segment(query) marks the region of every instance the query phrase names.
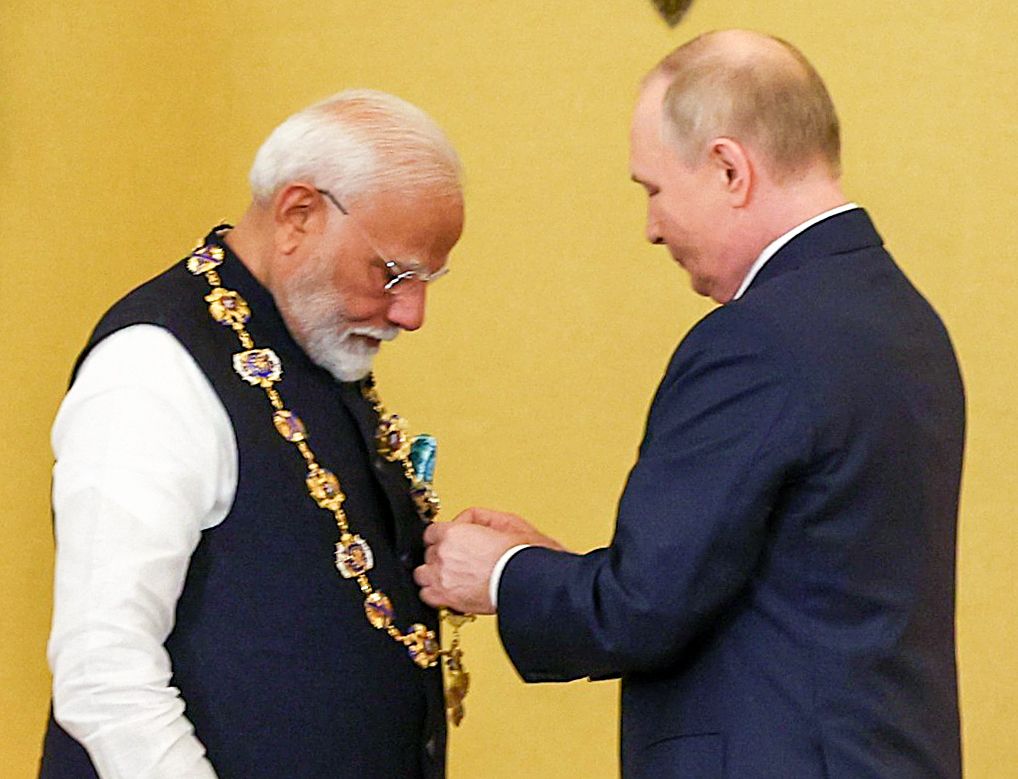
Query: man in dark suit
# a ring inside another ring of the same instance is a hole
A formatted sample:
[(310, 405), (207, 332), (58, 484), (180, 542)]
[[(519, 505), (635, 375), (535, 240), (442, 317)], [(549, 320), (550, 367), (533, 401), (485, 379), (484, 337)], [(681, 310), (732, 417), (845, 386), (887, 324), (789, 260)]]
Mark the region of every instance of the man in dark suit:
[(622, 677), (622, 775), (631, 779), (958, 779), (961, 773), (954, 639), (955, 537), (964, 430), (964, 395), (954, 352), (940, 319), (890, 258), (866, 212), (846, 200), (839, 187), (839, 125), (822, 80), (799, 52), (783, 41), (739, 30), (705, 34), (666, 57), (647, 78), (633, 118), (630, 169), (649, 197), (647, 239), (665, 246), (690, 276), (695, 290), (723, 304), (698, 323), (677, 348), (654, 400), (640, 451), (620, 503), (614, 537), (608, 546), (582, 555), (568, 552), (515, 516), (478, 508), (428, 530), (426, 564), (415, 572), (426, 603), (497, 615), (501, 638), (512, 662), (527, 681)]

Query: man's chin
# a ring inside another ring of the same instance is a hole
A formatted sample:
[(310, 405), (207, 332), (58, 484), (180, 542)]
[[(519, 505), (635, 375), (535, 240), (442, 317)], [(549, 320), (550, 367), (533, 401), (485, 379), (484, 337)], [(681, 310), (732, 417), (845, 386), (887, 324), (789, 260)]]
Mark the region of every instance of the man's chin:
[(332, 345), (331, 348), (319, 342), (306, 344), (305, 350), (313, 362), (326, 370), (338, 380), (344, 382), (358, 381), (369, 375), (372, 369), (374, 358), (378, 351), (378, 347), (368, 349), (362, 348), (351, 350), (342, 345)]
[(353, 360), (340, 358), (327, 360), (327, 364), (323, 365), (332, 375), (340, 381), (347, 382), (358, 381), (366, 377), (371, 373), (373, 366), (373, 360), (363, 360), (363, 358), (357, 360)]
[(379, 351), (383, 341), (392, 340), (395, 336), (389, 333), (348, 331), (338, 334), (334, 332), (319, 331), (308, 337), (297, 338), (298, 342), (314, 363), (328, 371), (338, 380), (344, 382), (358, 381), (369, 375), (373, 366), (373, 360)]
[(337, 371), (333, 372), (333, 375), (338, 381), (346, 383), (360, 381), (368, 376), (372, 372), (370, 367), (364, 370), (355, 372), (345, 372)]

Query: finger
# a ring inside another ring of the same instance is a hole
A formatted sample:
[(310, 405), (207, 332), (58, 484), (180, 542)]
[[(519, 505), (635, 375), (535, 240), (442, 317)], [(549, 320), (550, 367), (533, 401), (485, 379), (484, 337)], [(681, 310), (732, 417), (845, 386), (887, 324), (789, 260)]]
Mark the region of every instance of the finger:
[(426, 547), (424, 559), (426, 564), (434, 566), (438, 564), (438, 547), (434, 545), (430, 545)]
[(440, 608), (446, 605), (437, 595), (433, 590), (433, 588), (422, 588), (419, 592), (420, 599), (426, 604), (434, 608)]
[(448, 528), (448, 523), (444, 523), (432, 522), (425, 530), (423, 536), (424, 542), (429, 546), (440, 542)]
[(490, 527), (498, 523), (497, 517), (500, 512), (479, 507), (471, 507), (460, 513), (453, 521), (453, 523), (480, 525)]
[(427, 565), (421, 565), (414, 569), (413, 578), (417, 585), (423, 588), (427, 587), (430, 579), (429, 573)]
[(487, 527), (498, 531), (517, 532), (530, 529), (529, 525), (521, 518), (513, 514), (478, 507), (474, 507), (464, 512), (454, 521), (459, 521), (462, 517), (462, 522)]
[(451, 524), (456, 523), (474, 523), (476, 514), (479, 509), (472, 507), (462, 511), (453, 519)]

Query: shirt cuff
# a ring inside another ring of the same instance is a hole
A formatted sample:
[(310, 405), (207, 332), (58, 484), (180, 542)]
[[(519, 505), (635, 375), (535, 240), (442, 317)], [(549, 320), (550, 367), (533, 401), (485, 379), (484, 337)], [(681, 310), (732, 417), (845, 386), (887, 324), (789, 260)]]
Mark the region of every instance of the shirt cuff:
[(523, 549), (527, 548), (532, 545), (526, 544), (522, 544), (511, 548), (502, 555), (495, 565), (490, 576), (488, 588), (489, 598), (496, 611), (498, 607), (498, 593), (499, 585), (502, 573), (506, 565), (515, 554)]

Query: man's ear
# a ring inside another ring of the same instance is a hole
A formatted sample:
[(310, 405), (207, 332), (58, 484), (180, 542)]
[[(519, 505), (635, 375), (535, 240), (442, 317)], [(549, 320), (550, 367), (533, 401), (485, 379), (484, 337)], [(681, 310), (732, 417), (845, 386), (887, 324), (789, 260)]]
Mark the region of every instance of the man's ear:
[(727, 192), (731, 203), (734, 207), (742, 207), (748, 202), (755, 180), (755, 171), (751, 160), (745, 148), (735, 140), (727, 138), (717, 138), (711, 143), (707, 159), (722, 179), (722, 185)]
[(303, 182), (292, 182), (281, 187), (272, 198), (272, 217), (274, 225), (274, 238), (277, 251), (282, 255), (292, 254), (310, 235), (321, 233), (327, 220), (324, 200), (313, 186)]

